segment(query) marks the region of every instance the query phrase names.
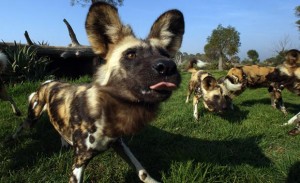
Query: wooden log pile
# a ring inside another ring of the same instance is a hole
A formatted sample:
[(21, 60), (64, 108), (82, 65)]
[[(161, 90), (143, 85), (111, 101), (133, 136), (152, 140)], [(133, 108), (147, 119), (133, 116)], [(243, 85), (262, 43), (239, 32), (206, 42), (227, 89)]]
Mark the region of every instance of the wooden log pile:
[[(84, 75), (92, 75), (95, 71), (96, 67), (102, 62), (101, 58), (94, 54), (90, 46), (86, 46), (80, 45), (72, 28), (65, 18), (63, 21), (66, 25), (71, 39), (71, 44), (65, 47), (61, 46), (52, 46), (41, 44), (37, 44), (30, 40), (30, 36), (26, 30), (24, 34), (27, 44), (19, 44), (22, 46), (30, 46), (34, 48), (37, 52), (37, 57), (42, 57), (47, 56), (51, 61), (47, 67), (47, 70), (54, 71), (54, 75), (59, 78), (60, 77), (78, 77)], [(5, 47), (9, 47), (9, 49), (14, 49), (16, 43), (6, 43), (2, 42), (4, 43), (0, 43), (0, 49), (3, 49)]]

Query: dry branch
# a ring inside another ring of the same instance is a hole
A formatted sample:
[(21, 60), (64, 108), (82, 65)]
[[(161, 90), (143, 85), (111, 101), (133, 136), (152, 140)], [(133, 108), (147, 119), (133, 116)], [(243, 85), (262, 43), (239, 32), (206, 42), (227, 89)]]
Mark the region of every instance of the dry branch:
[(63, 20), (67, 27), (69, 34), (69, 35), (71, 39), (71, 47), (77, 46), (81, 46), (80, 45), (73, 30), (71, 26), (66, 19), (63, 19)]
[(28, 45), (34, 45), (34, 44), (31, 40), (27, 31), (25, 31), (24, 35)]

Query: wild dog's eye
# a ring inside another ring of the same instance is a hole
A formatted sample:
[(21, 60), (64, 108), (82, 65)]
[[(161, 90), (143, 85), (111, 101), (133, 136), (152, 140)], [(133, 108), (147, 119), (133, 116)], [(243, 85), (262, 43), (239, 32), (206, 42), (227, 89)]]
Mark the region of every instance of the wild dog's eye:
[(129, 51), (126, 53), (126, 58), (130, 60), (137, 58), (135, 57), (137, 56), (135, 51), (133, 50)]

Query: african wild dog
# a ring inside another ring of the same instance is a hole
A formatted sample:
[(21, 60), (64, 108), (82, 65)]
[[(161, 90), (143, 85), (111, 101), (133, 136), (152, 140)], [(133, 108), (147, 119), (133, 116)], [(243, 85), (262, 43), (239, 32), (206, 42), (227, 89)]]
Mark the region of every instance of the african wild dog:
[(226, 77), (229, 78), (232, 83), (238, 83), (242, 84), (242, 86), (241, 90), (234, 91), (230, 91), (231, 93), (232, 98), (239, 95), (244, 92), (246, 88), (258, 88), (265, 87), (267, 88), (271, 98), (271, 105), (273, 108), (277, 108), (277, 105), (281, 111), (285, 114), (287, 114), (286, 109), (283, 103), (282, 96), (282, 94), (283, 86), (278, 83), (274, 82), (271, 81), (267, 79), (267, 76), (271, 74), (275, 71), (275, 67), (267, 67), (255, 65), (251, 65), (249, 66), (243, 66), (231, 68), (228, 72)]
[[(21, 114), (21, 112), (18, 108), (12, 97), (9, 95), (5, 87), (4, 82), (0, 76), (0, 99), (4, 100), (2, 101), (6, 101), (10, 102), (13, 112), (18, 116), (22, 115)], [(6, 55), (2, 52), (0, 50), (0, 74), (2, 74), (6, 68), (7, 62), (8, 64), (8, 59)]]
[[(296, 94), (300, 97), (300, 51), (296, 49), (291, 49), (286, 52), (285, 60), (282, 65), (278, 65), (273, 73), (267, 76), (268, 79), (275, 82), (278, 82), (285, 88), (291, 92)], [(296, 127), (289, 131), (288, 134), (291, 135), (296, 135), (300, 134), (300, 112), (294, 116), (290, 119), (289, 118), (288, 122), (283, 124), (284, 125), (296, 124)]]
[(200, 119), (199, 118), (198, 111), (198, 104), (200, 99), (202, 98), (204, 107), (208, 110), (212, 112), (222, 112), (227, 109), (229, 104), (228, 99), (230, 99), (228, 91), (229, 89), (232, 91), (238, 90), (241, 88), (241, 84), (233, 84), (226, 79), (220, 83), (209, 73), (205, 71), (194, 69), (194, 65), (198, 63), (194, 60), (190, 60), (187, 71), (192, 73), (189, 81), (187, 94), (186, 101), (187, 104), (192, 93), (194, 94), (193, 99), (193, 115), (196, 120)]
[(38, 119), (43, 111), (47, 110), (51, 122), (63, 139), (73, 146), (75, 159), (69, 182), (82, 182), (84, 169), (93, 157), (111, 147), (136, 169), (140, 180), (144, 182), (156, 182), (141, 165), (121, 139), (122, 136), (134, 134), (155, 118), (160, 102), (167, 100), (175, 89), (179, 86), (181, 79), (175, 63), (172, 59), (180, 47), (184, 32), (184, 19), (182, 13), (177, 10), (170, 10), (161, 15), (154, 23), (147, 38), (143, 40), (136, 38), (130, 26), (122, 24), (116, 8), (103, 2), (92, 4), (89, 10), (85, 24), (88, 37), (95, 54), (99, 55), (105, 60), (105, 64), (100, 67), (94, 77), (94, 81), (90, 84), (80, 85), (73, 85), (56, 81), (50, 81), (43, 83), (37, 91), (31, 94), (29, 98), (28, 117), (13, 136), (14, 139), (23, 128), (31, 127)]

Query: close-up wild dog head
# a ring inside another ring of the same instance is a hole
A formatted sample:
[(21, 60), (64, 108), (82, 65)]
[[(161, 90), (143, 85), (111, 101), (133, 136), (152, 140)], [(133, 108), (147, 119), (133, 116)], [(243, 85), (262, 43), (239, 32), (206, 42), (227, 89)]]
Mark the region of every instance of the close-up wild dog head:
[(184, 21), (183, 14), (178, 10), (170, 10), (159, 16), (152, 26), (147, 39), (140, 39), (136, 38), (130, 26), (122, 24), (116, 8), (106, 3), (100, 2), (92, 5), (89, 10), (85, 25), (88, 37), (94, 53), (102, 57), (105, 63), (99, 67), (91, 84), (74, 85), (56, 81), (45, 81), (38, 90), (30, 95), (29, 100), (28, 114), (27, 118), (12, 137), (14, 140), (23, 129), (34, 125), (43, 111), (47, 110), (50, 121), (65, 141), (75, 148), (75, 157), (70, 182), (81, 182), (84, 170), (88, 163), (94, 156), (111, 147), (127, 161), (136, 168), (140, 180), (144, 182), (156, 182), (147, 172), (133, 155), (121, 138), (124, 135), (132, 135), (154, 119), (160, 102), (165, 101), (180, 84), (181, 78), (176, 65), (172, 58), (180, 48), (184, 32)]
[(121, 98), (132, 101), (139, 101), (153, 103), (167, 99), (170, 95), (172, 90), (176, 88), (180, 82), (180, 77), (175, 64), (172, 58), (180, 47), (184, 30), (182, 14), (176, 10), (169, 11), (161, 15), (154, 23), (148, 36), (145, 40), (137, 39), (134, 34), (130, 26), (122, 24), (117, 15), (117, 11), (108, 11), (108, 9), (104, 9), (100, 6), (93, 6), (87, 17), (86, 28), (90, 42), (95, 53), (102, 56), (105, 60), (106, 64), (99, 68), (95, 78), (95, 83), (106, 87), (104, 89), (113, 90), (114, 94)]

